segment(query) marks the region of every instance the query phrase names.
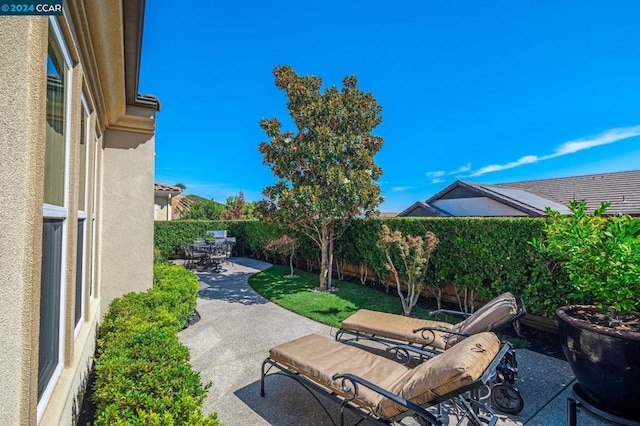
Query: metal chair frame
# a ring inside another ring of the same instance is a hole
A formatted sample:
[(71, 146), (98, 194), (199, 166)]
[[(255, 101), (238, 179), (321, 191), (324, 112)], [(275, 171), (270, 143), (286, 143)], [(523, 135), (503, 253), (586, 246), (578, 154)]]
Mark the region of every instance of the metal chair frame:
[[(346, 373), (333, 375), (332, 380), (341, 380), (342, 388), (346, 394), (352, 394), (347, 397), (337, 394), (311, 378), (268, 357), (263, 361), (261, 371), (261, 383), (260, 396), (265, 397), (265, 377), (273, 375), (281, 375), (293, 379), (306, 389), (320, 405), (333, 424), (338, 425), (330, 414), (326, 407), (312, 391), (316, 391), (333, 401), (340, 404), (340, 425), (344, 425), (345, 417), (345, 411), (351, 411), (362, 418), (356, 424), (366, 419), (370, 422), (377, 425), (387, 425), (394, 424), (408, 415), (413, 415), (420, 424), (441, 426), (446, 424), (443, 420), (444, 416), (453, 415), (457, 417), (459, 421), (466, 417), (474, 425), (495, 425), (498, 419), (495, 412), (477, 397), (478, 390), (495, 379), (497, 367), (506, 354), (511, 348), (511, 344), (507, 342), (502, 344), (501, 348), (481, 377), (476, 381), (452, 392), (438, 397), (420, 406), (386, 390), (354, 374)], [(406, 408), (407, 411), (392, 418), (379, 418), (357, 404), (359, 386), (366, 387)], [(426, 409), (431, 407), (437, 407), (435, 414)], [(269, 374), (273, 366), (280, 370)]]

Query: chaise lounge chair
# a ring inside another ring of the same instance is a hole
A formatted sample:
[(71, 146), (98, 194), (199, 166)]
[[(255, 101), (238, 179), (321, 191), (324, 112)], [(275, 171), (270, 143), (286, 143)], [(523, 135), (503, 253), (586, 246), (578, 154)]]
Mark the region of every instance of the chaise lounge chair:
[[(398, 315), (361, 309), (346, 319), (342, 321), (342, 326), (336, 335), (336, 340), (344, 340), (347, 335), (373, 340), (394, 345), (400, 342), (417, 345), (423, 348), (429, 347), (439, 351), (448, 349), (465, 338), (473, 334), (485, 331), (494, 331), (504, 326), (512, 323), (525, 314), (526, 310), (522, 301), (517, 301), (511, 293), (504, 293), (489, 302), (462, 321), (454, 325), (442, 321), (426, 320)], [(468, 315), (454, 311), (438, 310), (432, 314), (442, 313)]]
[[(390, 350), (396, 351), (398, 358), (409, 357), (407, 350), (418, 353), (423, 357), (430, 358), (448, 350), (470, 336), (481, 332), (494, 331), (512, 323), (527, 313), (524, 304), (511, 294), (507, 292), (493, 299), (471, 315), (445, 310), (435, 311), (431, 314), (443, 313), (467, 316), (464, 320), (454, 325), (446, 322), (427, 320), (361, 309), (342, 322), (342, 326), (335, 336), (336, 341), (345, 341), (363, 339), (373, 340), (388, 346)], [(517, 364), (514, 351), (509, 351), (499, 369), (497, 379), (492, 385), (492, 399), (495, 407), (506, 413), (515, 414), (521, 411), (524, 403), (520, 394), (514, 386), (517, 369)]]
[[(278, 373), (295, 380), (309, 390), (319, 391), (340, 403), (340, 425), (344, 424), (345, 410), (349, 410), (375, 424), (393, 424), (408, 415), (413, 415), (422, 424), (441, 425), (452, 416), (460, 420), (466, 417), (474, 425), (495, 424), (498, 418), (491, 409), (477, 399), (471, 398), (471, 393), (491, 381), (496, 373), (496, 368), (510, 347), (508, 343), (502, 344), (494, 333), (480, 333), (466, 339), (441, 355), (430, 359), (413, 368), (357, 347), (340, 343), (330, 338), (314, 334), (308, 335), (272, 348), (262, 365), (261, 396), (265, 396), (265, 378)], [(273, 366), (280, 370), (269, 374)], [(333, 420), (323, 405), (325, 412)], [(323, 403), (312, 393), (318, 402)]]

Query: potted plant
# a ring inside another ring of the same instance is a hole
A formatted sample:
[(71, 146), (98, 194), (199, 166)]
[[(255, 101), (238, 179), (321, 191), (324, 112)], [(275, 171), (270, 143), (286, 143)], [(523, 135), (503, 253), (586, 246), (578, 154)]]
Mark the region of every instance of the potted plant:
[(545, 226), (545, 238), (541, 241), (533, 240), (533, 244), (540, 252), (552, 256), (568, 274), (573, 290), (568, 296), (571, 301), (588, 304), (562, 306), (556, 312), (559, 323), (559, 332), (563, 351), (579, 384), (579, 390), (590, 404), (608, 414), (626, 419), (640, 420), (640, 313), (640, 220), (626, 215), (605, 216), (610, 203), (604, 203), (590, 215), (586, 213), (586, 203), (574, 201), (569, 205), (572, 215), (566, 216), (548, 209), (549, 219)]

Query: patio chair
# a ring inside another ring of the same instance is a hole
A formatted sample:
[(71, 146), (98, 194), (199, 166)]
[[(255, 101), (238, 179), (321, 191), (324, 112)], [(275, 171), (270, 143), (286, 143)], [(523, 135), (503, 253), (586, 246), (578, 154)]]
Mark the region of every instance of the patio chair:
[(439, 352), (450, 348), (470, 335), (485, 331), (494, 331), (515, 321), (527, 313), (523, 301), (517, 301), (512, 294), (507, 292), (490, 301), (472, 314), (446, 310), (440, 310), (430, 313), (434, 315), (444, 313), (465, 316), (464, 320), (454, 325), (443, 321), (426, 320), (399, 315), (361, 309), (343, 321), (339, 330), (336, 335), (336, 340), (345, 340), (347, 335), (395, 345), (399, 342), (403, 342), (425, 348), (429, 347)]
[(194, 251), (192, 244), (183, 244), (183, 248), (185, 255), (185, 261), (184, 265), (187, 269), (191, 269), (199, 263), (200, 263), (202, 259), (206, 256), (206, 253)]
[[(394, 351), (400, 360), (410, 361), (409, 352), (418, 353), (421, 360), (431, 358), (449, 350), (470, 336), (481, 332), (494, 331), (510, 324), (527, 313), (522, 300), (517, 301), (513, 295), (507, 292), (495, 298), (472, 314), (466, 314), (454, 311), (442, 310), (431, 312), (435, 315), (443, 313), (465, 316), (464, 320), (456, 324), (432, 320), (427, 320), (380, 312), (360, 310), (342, 322), (342, 326), (336, 334), (335, 339), (342, 342), (355, 341), (362, 339), (373, 340), (387, 346), (389, 351)], [(491, 386), (491, 396), (494, 406), (505, 413), (516, 414), (522, 410), (524, 402), (515, 384), (517, 373), (517, 364), (515, 352), (509, 351), (500, 365), (497, 376)]]
[[(265, 378), (278, 374), (294, 379), (308, 390), (317, 390), (340, 404), (340, 425), (344, 424), (346, 409), (375, 424), (393, 424), (412, 414), (422, 424), (443, 425), (453, 416), (461, 422), (465, 417), (474, 425), (486, 424), (494, 425), (498, 419), (494, 411), (472, 394), (490, 382), (496, 373), (496, 368), (510, 347), (509, 343), (501, 344), (496, 334), (485, 332), (470, 337), (441, 355), (430, 359), (412, 369), (388, 358), (351, 345), (346, 345), (327, 337), (314, 334), (308, 335), (272, 348), (262, 365), (261, 386), (261, 396), (265, 396)], [(310, 392), (335, 424), (327, 409), (314, 393)], [(273, 367), (278, 369), (270, 374)]]

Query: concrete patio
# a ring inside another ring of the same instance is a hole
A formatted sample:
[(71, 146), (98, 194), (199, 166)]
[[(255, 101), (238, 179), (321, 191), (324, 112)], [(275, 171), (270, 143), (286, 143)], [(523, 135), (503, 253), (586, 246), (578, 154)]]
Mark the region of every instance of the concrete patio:
[[(203, 409), (205, 415), (216, 411), (221, 422), (226, 425), (319, 425), (332, 424), (321, 407), (310, 394), (295, 382), (282, 376), (276, 376), (266, 379), (266, 397), (260, 397), (260, 368), (271, 347), (310, 333), (333, 335), (336, 330), (286, 310), (268, 301), (253, 291), (247, 283), (249, 276), (269, 267), (267, 263), (245, 258), (236, 258), (219, 273), (196, 272), (201, 283), (197, 308), (202, 320), (179, 333), (180, 339), (190, 350), (193, 368), (200, 373), (203, 381), (213, 383)], [(572, 395), (571, 388), (575, 380), (566, 362), (525, 349), (517, 349), (519, 368), (517, 385), (525, 401), (524, 409), (516, 416), (505, 416), (498, 422), (502, 425), (562, 425), (566, 423), (566, 400)], [(580, 408), (577, 417), (579, 426), (614, 425)], [(321, 400), (334, 418), (339, 420), (339, 406), (320, 396)], [(407, 424), (417, 424), (411, 419), (406, 419)]]

